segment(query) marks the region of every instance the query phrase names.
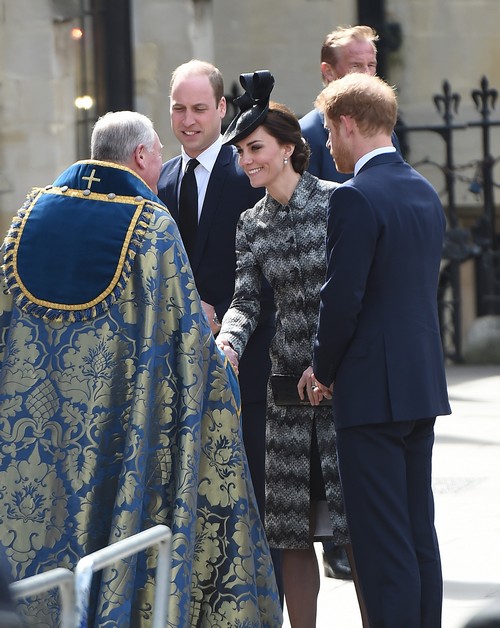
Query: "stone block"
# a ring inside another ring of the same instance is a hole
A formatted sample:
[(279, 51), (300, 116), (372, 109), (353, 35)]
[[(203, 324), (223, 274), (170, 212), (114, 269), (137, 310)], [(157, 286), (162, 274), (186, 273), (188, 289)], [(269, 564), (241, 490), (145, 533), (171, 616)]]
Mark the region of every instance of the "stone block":
[(469, 331), (466, 341), (464, 351), (464, 359), (466, 363), (473, 364), (500, 364), (500, 316), (490, 315), (477, 318), (472, 325)]

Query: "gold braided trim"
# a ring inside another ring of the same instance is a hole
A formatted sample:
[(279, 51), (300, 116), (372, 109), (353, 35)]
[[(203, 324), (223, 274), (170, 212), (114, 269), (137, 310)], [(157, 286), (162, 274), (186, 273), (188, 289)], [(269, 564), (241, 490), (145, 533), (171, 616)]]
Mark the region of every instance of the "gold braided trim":
[[(50, 189), (34, 189), (28, 196), (13, 222), (5, 240), (4, 271), (8, 288), (13, 295), (17, 304), (23, 311), (52, 320), (65, 320), (71, 322), (91, 319), (108, 310), (117, 300), (129, 279), (136, 254), (142, 243), (155, 208), (165, 210), (162, 205), (141, 197), (117, 196), (111, 198), (106, 194), (84, 194), (83, 191), (56, 187), (50, 187)], [(42, 194), (49, 194), (104, 201), (111, 203), (124, 203), (137, 205), (127, 231), (114, 275), (106, 289), (99, 295), (87, 303), (71, 305), (51, 302), (36, 298), (25, 286), (20, 277), (15, 263), (23, 230), (30, 213), (33, 207)]]

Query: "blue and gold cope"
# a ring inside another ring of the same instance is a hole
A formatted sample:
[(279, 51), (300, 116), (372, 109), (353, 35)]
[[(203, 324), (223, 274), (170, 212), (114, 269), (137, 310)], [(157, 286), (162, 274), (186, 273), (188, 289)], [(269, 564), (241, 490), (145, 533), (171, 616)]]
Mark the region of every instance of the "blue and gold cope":
[[(3, 247), (4, 262), (0, 300), (0, 541), (11, 563), (15, 580), (61, 566), (73, 569), (81, 556), (159, 523), (170, 526), (174, 535), (169, 598), (169, 627), (280, 627), (282, 618), (269, 550), (257, 510), (241, 436), (239, 390), (235, 375), (216, 346), (200, 302), (175, 222), (147, 185), (128, 168), (91, 160), (75, 163), (50, 186), (32, 191), (11, 226)], [(150, 627), (154, 586), (155, 551), (149, 551), (113, 565), (94, 578), (87, 624), (102, 627)], [(27, 625), (52, 627), (58, 624), (58, 605), (55, 593), (19, 603)]]

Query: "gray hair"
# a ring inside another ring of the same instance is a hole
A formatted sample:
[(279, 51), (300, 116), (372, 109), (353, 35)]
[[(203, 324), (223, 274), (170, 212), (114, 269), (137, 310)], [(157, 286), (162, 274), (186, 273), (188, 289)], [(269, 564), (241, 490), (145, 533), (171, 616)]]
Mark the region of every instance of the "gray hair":
[(119, 163), (126, 163), (140, 144), (144, 145), (148, 151), (153, 149), (155, 138), (155, 132), (151, 120), (146, 116), (137, 112), (129, 111), (120, 111), (116, 112), (109, 112), (99, 118), (94, 126), (91, 139), (91, 158), (102, 161), (109, 161)]

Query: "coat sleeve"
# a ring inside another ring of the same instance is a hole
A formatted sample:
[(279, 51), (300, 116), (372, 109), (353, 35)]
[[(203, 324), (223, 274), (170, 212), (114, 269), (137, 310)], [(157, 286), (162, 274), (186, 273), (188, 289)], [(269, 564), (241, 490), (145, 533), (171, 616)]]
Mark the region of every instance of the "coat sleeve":
[(377, 220), (370, 202), (360, 191), (348, 184), (335, 189), (331, 196), (327, 219), (327, 269), (326, 280), (320, 291), (320, 307), (318, 325), (313, 356), (313, 369), (316, 377), (322, 384), (329, 385), (335, 381), (338, 368), (356, 331), (358, 317), (362, 308), (366, 284), (376, 249), (378, 234)]
[(238, 354), (241, 357), (249, 338), (257, 326), (260, 314), (261, 272), (260, 266), (249, 244), (245, 230), (245, 214), (243, 214), (238, 223), (236, 235), (236, 251), (237, 259), (236, 268), (235, 289), (231, 305), (224, 316), (221, 329), (218, 338), (227, 340)]

